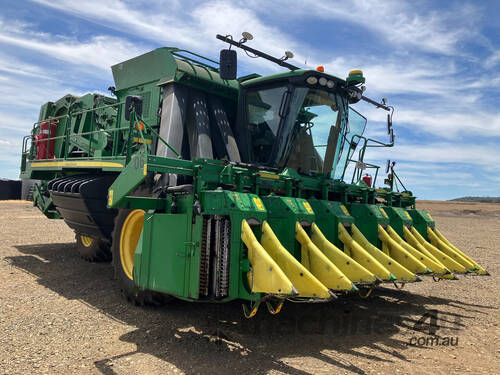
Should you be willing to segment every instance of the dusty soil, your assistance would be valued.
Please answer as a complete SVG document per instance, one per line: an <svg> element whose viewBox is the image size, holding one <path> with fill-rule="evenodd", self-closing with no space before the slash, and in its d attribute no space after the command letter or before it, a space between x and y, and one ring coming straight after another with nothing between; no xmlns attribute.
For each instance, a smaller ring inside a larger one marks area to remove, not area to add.
<svg viewBox="0 0 500 375"><path fill-rule="evenodd" d="M389 287L375 291L367 300L353 294L328 304L286 304L279 315L271 316L263 307L254 319L245 320L239 303L221 305L175 302L163 308L141 308L130 305L119 295L110 264L91 264L80 259L76 252L73 232L62 222L45 219L29 202L0 202L0 373L9 374L158 374L173 373L202 374L249 373L294 374L401 374L500 373L499 316L499 281L500 205L435 202L420 202L420 206L429 209L444 235L491 271L491 277L460 277L459 281L435 282L428 278L424 282L408 285L402 290ZM429 340L429 330L439 336L439 345Z"/></svg>

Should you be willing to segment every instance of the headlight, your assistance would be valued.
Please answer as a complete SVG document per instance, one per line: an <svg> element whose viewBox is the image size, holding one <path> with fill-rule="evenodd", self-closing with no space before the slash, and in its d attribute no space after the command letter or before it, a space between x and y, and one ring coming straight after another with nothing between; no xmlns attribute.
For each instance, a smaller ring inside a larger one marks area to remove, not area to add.
<svg viewBox="0 0 500 375"><path fill-rule="evenodd" d="M318 81L318 79L314 76L309 76L306 80L307 83L311 85L315 85Z"/></svg>
<svg viewBox="0 0 500 375"><path fill-rule="evenodd" d="M321 77L320 79L319 77L319 83L321 86L325 86L327 83L327 79L325 77Z"/></svg>
<svg viewBox="0 0 500 375"><path fill-rule="evenodd" d="M330 80L328 80L326 84L327 87L331 89L334 88L335 84L334 81Z"/></svg>

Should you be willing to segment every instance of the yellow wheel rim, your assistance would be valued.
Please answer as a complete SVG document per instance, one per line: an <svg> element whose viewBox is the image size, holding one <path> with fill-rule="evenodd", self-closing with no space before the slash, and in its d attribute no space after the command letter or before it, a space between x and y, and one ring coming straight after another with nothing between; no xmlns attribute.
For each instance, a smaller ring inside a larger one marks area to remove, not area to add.
<svg viewBox="0 0 500 375"><path fill-rule="evenodd" d="M130 212L124 222L121 230L120 241L120 259L123 270L129 279L133 280L133 271L135 251L143 228L145 210L137 209Z"/></svg>
<svg viewBox="0 0 500 375"><path fill-rule="evenodd" d="M91 237L86 236L84 235L80 235L81 243L82 241L83 246L88 247L90 247L94 241L95 240Z"/></svg>

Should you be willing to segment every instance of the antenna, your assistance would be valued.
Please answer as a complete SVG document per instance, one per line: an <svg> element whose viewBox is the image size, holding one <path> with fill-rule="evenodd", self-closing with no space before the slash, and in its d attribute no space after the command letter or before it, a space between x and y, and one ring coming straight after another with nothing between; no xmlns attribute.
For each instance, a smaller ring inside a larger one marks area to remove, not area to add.
<svg viewBox="0 0 500 375"><path fill-rule="evenodd" d="M261 57L267 60L275 63L291 70L296 70L300 68L284 61L289 58L293 58L293 53L286 51L284 58L279 59L263 52L247 46L243 44L247 40L251 40L254 38L250 33L244 32L242 41L236 42L231 38L217 34L216 38L229 44L235 46L253 54L259 57ZM250 39L245 37L245 33L252 38Z"/></svg>
<svg viewBox="0 0 500 375"><path fill-rule="evenodd" d="M231 45L242 49L248 53L249 52L256 56L253 57L260 57L293 71L301 68L294 65L287 63L286 60L294 57L293 53L289 51L285 51L285 55L281 58L277 58L256 49L250 47L244 44L248 40L253 40L253 35L247 32L242 33L243 38L238 42L234 41L231 35L224 36L219 34L216 35L216 38ZM348 90L352 93L359 94L358 98L387 111L391 109L383 103L379 103L363 95L364 89L351 88ZM236 57L223 56L226 58L224 62L229 61L236 63ZM233 74L229 74L223 79L233 79ZM228 55L230 53L224 52Z"/></svg>
<svg viewBox="0 0 500 375"><path fill-rule="evenodd" d="M242 36L244 40L245 43L248 40L253 40L253 35L251 33L247 32L242 32Z"/></svg>

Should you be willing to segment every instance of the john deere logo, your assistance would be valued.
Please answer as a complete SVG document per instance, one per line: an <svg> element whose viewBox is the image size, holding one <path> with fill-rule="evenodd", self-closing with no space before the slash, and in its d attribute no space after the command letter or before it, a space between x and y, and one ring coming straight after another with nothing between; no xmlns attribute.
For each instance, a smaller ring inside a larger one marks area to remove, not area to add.
<svg viewBox="0 0 500 375"><path fill-rule="evenodd" d="M253 199L254 203L258 210L264 211L265 209L265 208L262 202L258 197L254 197Z"/></svg>
<svg viewBox="0 0 500 375"><path fill-rule="evenodd" d="M311 207L309 203L306 201L304 201L303 204L305 208L308 213L313 214L314 212Z"/></svg>

